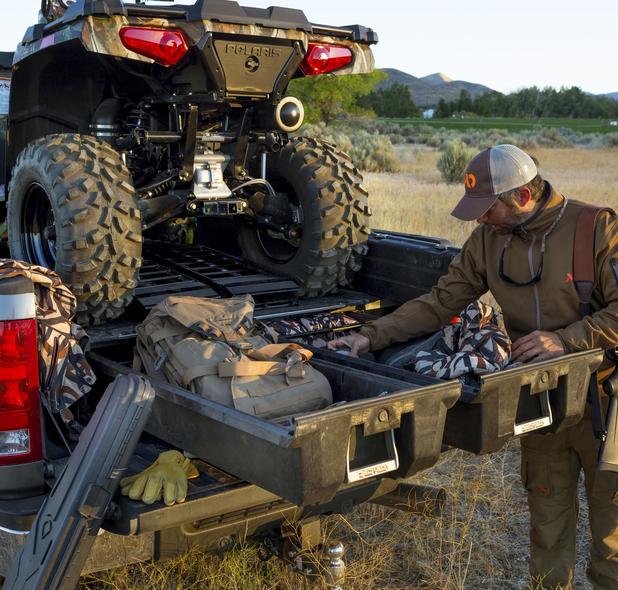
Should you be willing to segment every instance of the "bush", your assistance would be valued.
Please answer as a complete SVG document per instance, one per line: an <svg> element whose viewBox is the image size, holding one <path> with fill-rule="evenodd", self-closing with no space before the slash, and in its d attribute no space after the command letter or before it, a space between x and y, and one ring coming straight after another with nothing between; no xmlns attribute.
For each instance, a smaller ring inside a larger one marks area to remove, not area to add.
<svg viewBox="0 0 618 590"><path fill-rule="evenodd" d="M371 172L396 172L399 168L399 159L388 136L368 132L364 130L355 130L343 128L328 127L322 123L314 125L309 125L302 128L301 135L313 137L332 144L348 154L361 170Z"/></svg>
<svg viewBox="0 0 618 590"><path fill-rule="evenodd" d="M475 154L475 150L469 149L460 139L456 139L447 142L442 149L442 154L437 164L438 169L446 182L453 183L463 182L466 168L469 162Z"/></svg>
<svg viewBox="0 0 618 590"><path fill-rule="evenodd" d="M608 146L613 147L618 147L618 133L608 133L605 137L606 142Z"/></svg>

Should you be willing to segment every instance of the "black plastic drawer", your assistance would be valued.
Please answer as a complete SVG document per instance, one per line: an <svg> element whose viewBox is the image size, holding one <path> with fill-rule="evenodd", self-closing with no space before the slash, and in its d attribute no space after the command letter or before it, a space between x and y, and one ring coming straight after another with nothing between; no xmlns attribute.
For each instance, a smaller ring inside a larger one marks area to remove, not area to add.
<svg viewBox="0 0 618 590"><path fill-rule="evenodd" d="M318 358L312 365L325 374L332 386L334 401L343 403L299 417L293 425L285 427L210 401L180 388L152 380L157 394L146 431L170 444L188 451L223 470L269 491L297 505L304 506L327 502L340 490L360 482L382 477L407 477L434 464L440 456L447 409L460 397L460 385L456 382L443 382L430 385L403 381L338 364ZM111 372L131 372L126 367L105 360L106 369ZM396 450L398 468L392 469L392 441Z"/></svg>

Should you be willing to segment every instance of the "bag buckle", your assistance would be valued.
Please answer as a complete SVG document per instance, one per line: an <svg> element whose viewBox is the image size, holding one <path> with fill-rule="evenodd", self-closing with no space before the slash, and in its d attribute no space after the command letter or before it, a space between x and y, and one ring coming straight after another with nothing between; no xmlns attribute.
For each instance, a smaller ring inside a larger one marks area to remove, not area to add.
<svg viewBox="0 0 618 590"><path fill-rule="evenodd" d="M159 371L167 360L167 354L163 353L161 353L156 360L154 364L154 370Z"/></svg>

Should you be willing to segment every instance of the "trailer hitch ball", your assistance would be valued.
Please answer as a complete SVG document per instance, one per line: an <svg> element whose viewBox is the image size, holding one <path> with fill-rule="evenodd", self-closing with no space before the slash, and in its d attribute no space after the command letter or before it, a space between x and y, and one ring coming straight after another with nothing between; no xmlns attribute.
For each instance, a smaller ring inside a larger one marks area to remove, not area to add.
<svg viewBox="0 0 618 590"><path fill-rule="evenodd" d="M327 559L325 580L331 590L341 590L345 577L345 563L343 559L345 551L343 544L340 541L327 546L325 553Z"/></svg>

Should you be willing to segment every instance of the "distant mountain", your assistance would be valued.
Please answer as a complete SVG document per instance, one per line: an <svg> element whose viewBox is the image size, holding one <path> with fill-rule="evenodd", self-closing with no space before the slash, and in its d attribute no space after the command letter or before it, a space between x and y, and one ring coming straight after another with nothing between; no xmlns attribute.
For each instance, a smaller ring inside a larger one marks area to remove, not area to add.
<svg viewBox="0 0 618 590"><path fill-rule="evenodd" d="M442 73L437 73L420 78L399 70L385 67L382 71L388 75L387 79L380 83L379 87L384 88L396 83L405 85L409 88L414 101L420 108L436 107L440 99L448 101L456 100L460 95L462 89L467 90L473 98L493 90L482 85L459 80L454 80Z"/></svg>
<svg viewBox="0 0 618 590"><path fill-rule="evenodd" d="M618 92L611 92L613 93L608 93L600 95L601 96L603 96L611 98L615 100L618 100Z"/></svg>
<svg viewBox="0 0 618 590"><path fill-rule="evenodd" d="M425 76L419 79L433 85L437 85L446 84L454 82L454 80L445 74L441 73L436 73L431 75Z"/></svg>

